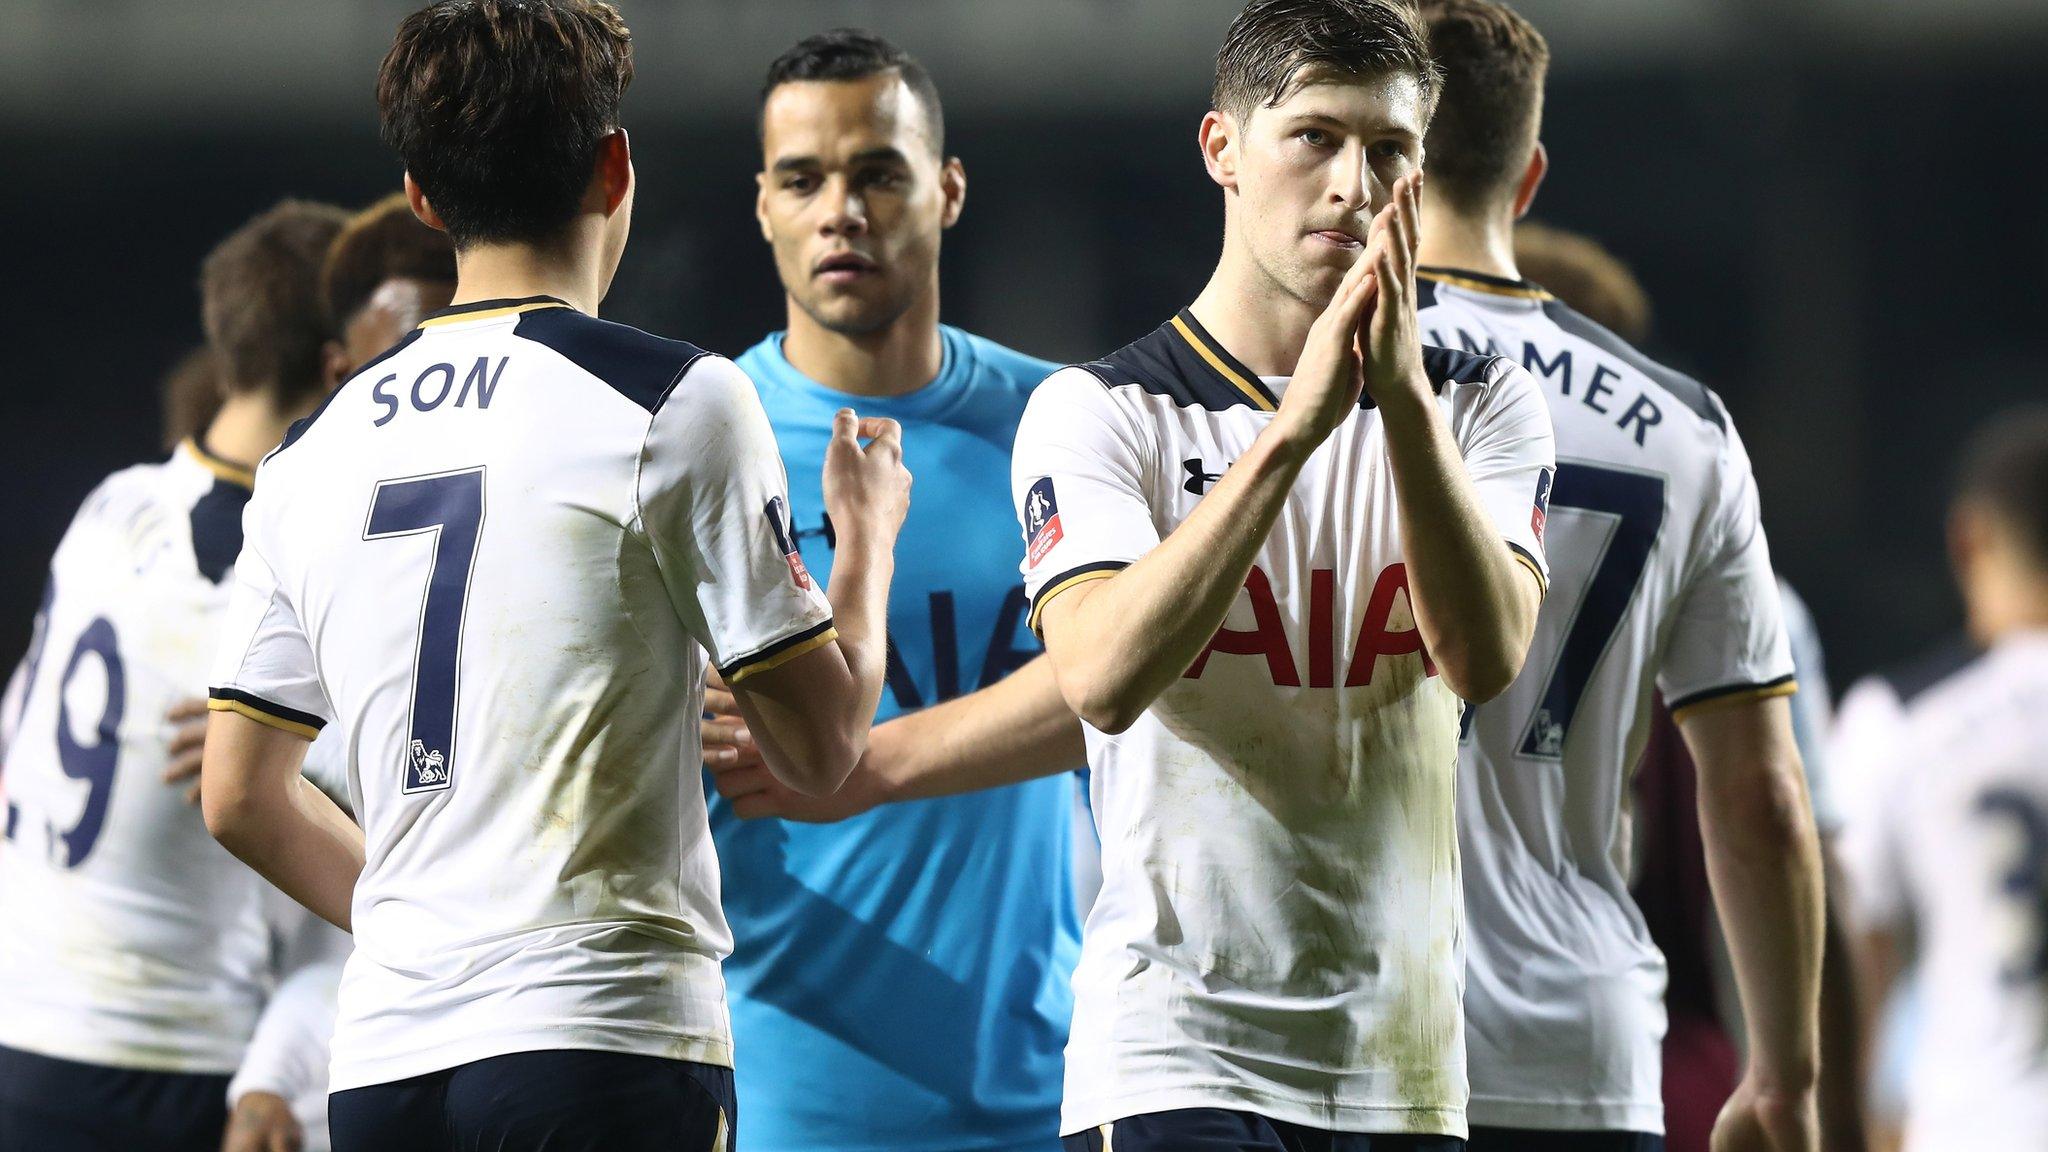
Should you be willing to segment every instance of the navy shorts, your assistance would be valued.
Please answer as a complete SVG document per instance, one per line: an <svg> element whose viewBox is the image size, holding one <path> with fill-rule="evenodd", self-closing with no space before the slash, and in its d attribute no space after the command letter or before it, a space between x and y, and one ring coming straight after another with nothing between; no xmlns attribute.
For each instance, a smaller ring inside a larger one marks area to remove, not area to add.
<svg viewBox="0 0 2048 1152"><path fill-rule="evenodd" d="M227 1117L226 1098L229 1075L150 1072L75 1062L0 1047L0 1152L132 1152L138 1148L171 1152L219 1152Z"/></svg>
<svg viewBox="0 0 2048 1152"><path fill-rule="evenodd" d="M1665 1142L1663 1135L1625 1131L1561 1131L1484 1127L1475 1127L1470 1131L1469 1152L1664 1152Z"/></svg>
<svg viewBox="0 0 2048 1152"><path fill-rule="evenodd" d="M400 1081L337 1092L329 1096L330 1133L334 1152L731 1152L735 1147L736 1107L731 1069L650 1056L582 1050L547 1050L496 1057Z"/></svg>
<svg viewBox="0 0 2048 1152"><path fill-rule="evenodd" d="M1458 1152L1466 1147L1463 1140L1448 1136L1330 1132L1271 1120L1253 1113L1222 1109L1203 1108L1163 1111L1124 1118L1104 1128L1062 1137L1064 1152Z"/></svg>

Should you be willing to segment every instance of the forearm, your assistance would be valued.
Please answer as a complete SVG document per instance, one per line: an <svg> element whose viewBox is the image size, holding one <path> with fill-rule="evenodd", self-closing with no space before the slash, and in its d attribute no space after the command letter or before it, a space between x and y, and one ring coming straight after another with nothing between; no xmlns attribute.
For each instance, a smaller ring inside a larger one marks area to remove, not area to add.
<svg viewBox="0 0 2048 1152"><path fill-rule="evenodd" d="M1699 815L1715 903L1731 953L1750 1044L1752 1072L1763 1084L1794 1092L1813 1088L1819 1059L1818 1016L1824 906L1819 845L1783 699L1736 706L1744 714L1713 713L1680 722L1700 768Z"/></svg>
<svg viewBox="0 0 2048 1152"><path fill-rule="evenodd" d="M833 609L837 643L853 687L841 709L845 730L854 738L857 758L880 701L886 668L886 624L888 600L894 565L892 541L849 532L840 538L827 597Z"/></svg>
<svg viewBox="0 0 2048 1152"><path fill-rule="evenodd" d="M1222 624L1313 446L1286 434L1276 420L1227 471L1186 520L1140 559L1113 577L1067 592L1048 604L1042 621L1059 688L1070 709L1103 732L1122 732L1192 664Z"/></svg>
<svg viewBox="0 0 2048 1152"><path fill-rule="evenodd" d="M365 862L362 830L318 788L295 774L275 790L250 791L216 801L211 777L201 793L208 827L223 846L289 896L342 930L350 930L353 889Z"/></svg>
<svg viewBox="0 0 2048 1152"><path fill-rule="evenodd" d="M1393 470L1410 598L1427 650L1448 684L1464 699L1479 703L1503 692L1519 674L1533 633L1541 596L1533 573L1514 556L1480 503L1450 429L1433 397L1424 392L1419 397L1398 399L1382 407L1390 464Z"/></svg>
<svg viewBox="0 0 2048 1152"><path fill-rule="evenodd" d="M894 563L886 541L872 542L858 535L842 537L828 594L837 638L830 644L777 666L751 673L732 683L735 702L770 772L789 787L809 796L829 795L839 789L861 758L882 690L886 658L886 602Z"/></svg>
<svg viewBox="0 0 2048 1152"><path fill-rule="evenodd" d="M876 727L870 737L868 755L876 803L931 798L999 787L1071 771L1086 762L1082 727L1062 696L1048 657L1040 657L990 687L897 718Z"/></svg>

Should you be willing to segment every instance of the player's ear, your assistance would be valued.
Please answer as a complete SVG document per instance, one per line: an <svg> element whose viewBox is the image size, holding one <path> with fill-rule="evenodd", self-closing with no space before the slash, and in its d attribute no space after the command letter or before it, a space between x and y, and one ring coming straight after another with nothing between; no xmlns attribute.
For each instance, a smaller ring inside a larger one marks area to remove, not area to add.
<svg viewBox="0 0 2048 1152"><path fill-rule="evenodd" d="M1513 219L1522 220L1530 210L1548 170L1547 150L1540 140L1536 144L1518 184L1513 205Z"/></svg>
<svg viewBox="0 0 2048 1152"><path fill-rule="evenodd" d="M943 202L941 227L950 228L956 224L962 214L967 191L967 179L962 161L956 157L949 157L944 162L941 173L940 185Z"/></svg>
<svg viewBox="0 0 2048 1152"><path fill-rule="evenodd" d="M755 203L755 215L762 239L772 244L773 238L768 208L768 200L770 192L770 173L765 170L756 173L755 179L757 191Z"/></svg>
<svg viewBox="0 0 2048 1152"><path fill-rule="evenodd" d="M1237 180L1236 172L1238 163L1237 124L1224 113L1213 109L1204 115L1198 131L1198 143L1210 178L1219 185L1227 189L1235 188Z"/></svg>
<svg viewBox="0 0 2048 1152"><path fill-rule="evenodd" d="M345 349L340 342L331 339L324 342L322 348L323 372L327 392L332 392L347 380L353 366L350 362Z"/></svg>
<svg viewBox="0 0 2048 1152"><path fill-rule="evenodd" d="M423 190L416 182L408 170L403 177L404 191L410 207L416 218L429 227L443 232L447 230L445 224L432 207Z"/></svg>
<svg viewBox="0 0 2048 1152"><path fill-rule="evenodd" d="M625 203L632 190L634 175L628 138L624 128L615 128L601 139L595 176L602 193L602 214L609 218Z"/></svg>

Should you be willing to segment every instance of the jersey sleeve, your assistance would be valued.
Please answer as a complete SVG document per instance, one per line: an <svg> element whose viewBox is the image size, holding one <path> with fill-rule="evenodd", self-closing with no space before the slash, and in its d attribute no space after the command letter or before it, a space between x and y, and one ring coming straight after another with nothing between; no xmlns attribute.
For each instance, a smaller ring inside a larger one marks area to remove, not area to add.
<svg viewBox="0 0 2048 1152"><path fill-rule="evenodd" d="M1555 470L1555 439L1546 403L1529 372L1505 359L1494 361L1498 374L1485 389L1482 401L1459 440L1466 470L1483 509L1515 555L1536 577L1541 587L1548 589L1549 572L1543 533Z"/></svg>
<svg viewBox="0 0 2048 1152"><path fill-rule="evenodd" d="M1726 438L1716 474L1708 481L1715 487L1698 558L1676 607L1658 679L1674 719L1702 706L1793 693L1796 688L1795 670L1783 622L1781 597L1772 567L1749 460L1731 422L1726 424Z"/></svg>
<svg viewBox="0 0 2048 1152"><path fill-rule="evenodd" d="M325 959L299 967L285 978L268 1001L227 1091L230 1110L249 1092L268 1092L283 1098L305 1125L323 1120L328 1086L328 1060L335 1018L338 989L344 967L342 959Z"/></svg>
<svg viewBox="0 0 2048 1152"><path fill-rule="evenodd" d="M320 683L309 638L264 553L260 538L262 493L256 495L245 512L245 540L234 569L234 584L221 628L221 638L210 680L209 707L216 711L228 711L311 740L330 719L329 706Z"/></svg>
<svg viewBox="0 0 2048 1152"><path fill-rule="evenodd" d="M1146 494L1146 439L1129 414L1121 410L1102 381L1083 368L1066 368L1051 376L1033 393L1018 428L1012 459L1012 493L1024 537L1025 553L1021 566L1030 603L1029 626L1037 633L1044 604L1062 592L1084 582L1114 575L1158 544L1161 538Z"/></svg>
<svg viewBox="0 0 2048 1152"><path fill-rule="evenodd" d="M641 527L651 543L674 609L704 646L727 683L734 683L835 640L829 605L803 565L791 530L786 476L769 421L749 378L728 359L706 355L694 363L651 417L636 492Z"/></svg>

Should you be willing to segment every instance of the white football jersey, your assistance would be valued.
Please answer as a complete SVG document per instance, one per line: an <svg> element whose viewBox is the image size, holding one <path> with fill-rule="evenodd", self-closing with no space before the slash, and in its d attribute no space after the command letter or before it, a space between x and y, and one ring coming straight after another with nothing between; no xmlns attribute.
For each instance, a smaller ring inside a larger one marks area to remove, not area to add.
<svg viewBox="0 0 2048 1152"><path fill-rule="evenodd" d="M366 863L352 901L356 948L345 969L333 1042L332 1091L388 1082L513 1052L582 1047L729 1065L729 1026L719 962L730 947L701 787L698 733L706 650L731 682L831 641L830 609L793 554L782 462L750 381L729 361L537 298L449 308L357 374L263 462L213 685L213 706L307 735L330 722L344 734L351 799L366 836Z"/></svg>
<svg viewBox="0 0 2048 1152"><path fill-rule="evenodd" d="M1902 766L1871 819L1849 825L1843 853L1864 922L1908 933L1914 941L1924 1008L1907 1087L1907 1148L1920 1152L1976 1147L2048 1148L2048 882L2048 693L2048 631L2014 635L1909 704L1892 756Z"/></svg>
<svg viewBox="0 0 2048 1152"><path fill-rule="evenodd" d="M213 840L182 786L164 784L172 704L204 694L209 661L227 600L251 475L187 442L164 462L131 467L108 478L86 499L52 557L48 589L9 709L0 812L0 1045L88 1064L155 1071L218 1074L234 1070L268 995L269 940L261 903L266 884Z"/></svg>
<svg viewBox="0 0 2048 1152"><path fill-rule="evenodd" d="M1660 690L1676 716L1701 703L1793 692L1793 669L1748 458L1718 397L1687 377L1656 364L1535 286L1471 273L1426 272L1419 324L1425 341L1512 358L1536 379L1548 404L1556 434L1557 472L1546 518L1553 579L1523 671L1507 693L1471 711L1460 751L1459 827L1470 921L1467 1009L1473 1123L1505 1127L1662 1132L1660 1045L1664 1030L1665 965L1628 893L1628 779L1645 745L1653 692Z"/></svg>
<svg viewBox="0 0 2048 1152"><path fill-rule="evenodd" d="M1391 465L1378 412L1364 404L1309 460L1219 632L1182 678L1121 735L1086 730L1104 882L1087 918L1066 1067L1063 1132L1072 1133L1145 1112L1219 1106L1327 1130L1464 1134L1459 863L1452 815L1459 702L1430 666L1410 608ZM1046 600L1078 582L1115 575L1169 535L1268 423L1287 381L1254 377L1186 313L1104 361L1059 371L1034 393L1017 436L1012 485L1027 543L1024 571L1035 623ZM1542 547L1532 520L1553 461L1549 423L1532 381L1509 361L1428 348L1424 360L1484 508L1514 551L1543 579Z"/></svg>

